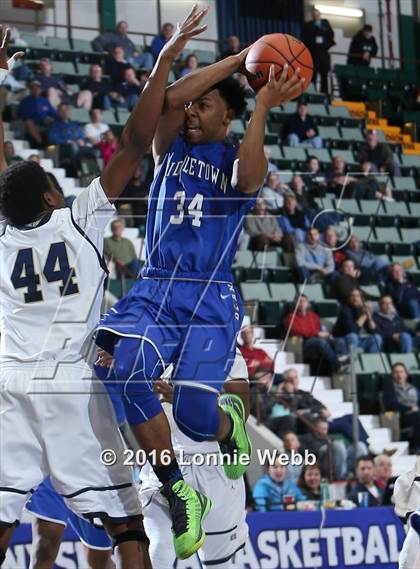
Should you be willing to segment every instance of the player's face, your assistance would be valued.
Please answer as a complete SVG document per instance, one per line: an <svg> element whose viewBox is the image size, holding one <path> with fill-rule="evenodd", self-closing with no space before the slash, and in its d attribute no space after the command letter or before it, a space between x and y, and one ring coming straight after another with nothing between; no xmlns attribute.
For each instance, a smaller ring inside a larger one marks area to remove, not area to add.
<svg viewBox="0 0 420 569"><path fill-rule="evenodd" d="M228 127L233 117L231 111L228 110L226 103L215 88L204 95L196 101L192 102L186 110L184 124L185 139L192 144L203 144L225 140Z"/></svg>

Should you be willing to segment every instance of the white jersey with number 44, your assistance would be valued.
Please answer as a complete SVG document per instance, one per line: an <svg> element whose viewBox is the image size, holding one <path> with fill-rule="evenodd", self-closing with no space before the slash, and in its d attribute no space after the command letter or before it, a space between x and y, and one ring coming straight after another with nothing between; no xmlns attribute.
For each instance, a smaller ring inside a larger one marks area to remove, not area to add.
<svg viewBox="0 0 420 569"><path fill-rule="evenodd" d="M22 227L7 226L5 232L0 238L0 275L1 361L34 361L53 360L68 362L80 361L83 345L99 321L106 269L102 256L104 229L115 210L105 194L97 177L74 201L71 208L58 209L44 215L38 222Z"/></svg>

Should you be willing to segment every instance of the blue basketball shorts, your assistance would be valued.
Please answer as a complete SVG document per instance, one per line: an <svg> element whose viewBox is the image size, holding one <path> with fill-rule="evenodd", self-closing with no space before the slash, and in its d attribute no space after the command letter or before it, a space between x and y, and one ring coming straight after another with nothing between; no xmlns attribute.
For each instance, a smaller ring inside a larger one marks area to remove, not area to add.
<svg viewBox="0 0 420 569"><path fill-rule="evenodd" d="M64 500L56 491L52 485L48 477L36 490L25 506L25 509L39 519L57 523L66 526L69 524L78 536L81 542L89 548L103 550L112 548L111 540L105 530L97 527L88 521L74 514L67 506Z"/></svg>
<svg viewBox="0 0 420 569"><path fill-rule="evenodd" d="M111 308L98 325L96 344L112 354L116 343L121 338L139 338L139 356L132 374L134 382L137 369L141 368L150 388L153 389L153 382L160 377L169 364L174 364L173 384L201 387L218 393L222 386L235 358L237 336L243 319L243 307L239 293L233 284L229 283L144 278L137 281L128 294ZM142 350L147 355L142 362Z"/></svg>

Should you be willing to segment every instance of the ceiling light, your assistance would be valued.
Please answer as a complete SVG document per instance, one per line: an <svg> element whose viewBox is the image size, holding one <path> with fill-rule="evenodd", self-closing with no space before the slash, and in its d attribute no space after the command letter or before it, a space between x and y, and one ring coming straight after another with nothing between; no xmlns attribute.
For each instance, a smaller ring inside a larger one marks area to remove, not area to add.
<svg viewBox="0 0 420 569"><path fill-rule="evenodd" d="M339 6L316 4L315 9L319 10L323 14L338 16L357 18L363 18L363 12L359 9L347 8Z"/></svg>

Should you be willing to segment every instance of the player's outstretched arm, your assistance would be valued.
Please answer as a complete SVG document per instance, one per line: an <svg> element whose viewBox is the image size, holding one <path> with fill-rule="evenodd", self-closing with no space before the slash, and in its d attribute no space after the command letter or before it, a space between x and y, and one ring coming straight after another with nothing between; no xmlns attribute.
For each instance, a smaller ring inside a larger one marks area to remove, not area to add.
<svg viewBox="0 0 420 569"><path fill-rule="evenodd" d="M24 56L24 51L16 52L8 61L7 56L7 51L10 39L10 29L3 30L3 26L0 25L0 86L13 66L16 59ZM7 167L4 155L4 130L2 116L0 116L0 172L4 171Z"/></svg>
<svg viewBox="0 0 420 569"><path fill-rule="evenodd" d="M185 113L185 106L189 103L199 98L214 85L219 82L237 72L242 68L249 48L236 55L228 57L220 61L193 72L175 82L166 89L164 111L160 120L153 143L153 150L156 164L158 164L176 137L183 124ZM202 17L206 14L208 10L201 11Z"/></svg>
<svg viewBox="0 0 420 569"><path fill-rule="evenodd" d="M237 158L234 164L232 179L232 187L244 194L253 194L261 187L267 172L267 161L264 154L265 123L270 109L291 99L296 96L297 86L301 80L298 69L291 78L287 80L287 65L285 65L280 78L276 81L274 66L270 66L270 73L268 83L257 93L255 108L253 112L244 137L238 151Z"/></svg>
<svg viewBox="0 0 420 569"><path fill-rule="evenodd" d="M158 60L139 99L128 120L122 133L119 148L107 166L102 173L100 178L102 187L109 199L116 199L121 193L133 175L140 160L150 148L163 107L167 82L170 69L173 62L183 50L188 40L202 32L206 28L198 26L206 11L198 12L195 5L190 14L182 24L177 26L177 31L164 47L160 53Z"/></svg>

